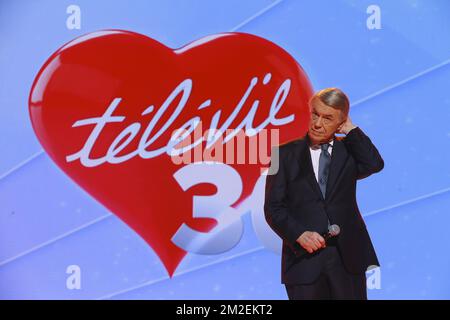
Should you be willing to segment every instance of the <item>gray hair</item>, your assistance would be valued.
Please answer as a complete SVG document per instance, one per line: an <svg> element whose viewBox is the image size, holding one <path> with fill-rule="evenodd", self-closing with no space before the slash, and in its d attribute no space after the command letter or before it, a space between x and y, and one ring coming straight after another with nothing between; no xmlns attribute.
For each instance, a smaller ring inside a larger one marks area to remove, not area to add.
<svg viewBox="0 0 450 320"><path fill-rule="evenodd" d="M344 116L348 115L350 103L348 98L346 94L341 90L337 88L333 87L329 88L323 89L317 92L311 97L310 102L310 106L313 99L318 99L326 105L342 111Z"/></svg>

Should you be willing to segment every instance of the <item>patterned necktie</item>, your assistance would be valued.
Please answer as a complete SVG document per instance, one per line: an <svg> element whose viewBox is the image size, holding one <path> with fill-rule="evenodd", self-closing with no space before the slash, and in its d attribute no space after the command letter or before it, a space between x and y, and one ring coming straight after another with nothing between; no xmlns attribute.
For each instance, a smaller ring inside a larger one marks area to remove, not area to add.
<svg viewBox="0 0 450 320"><path fill-rule="evenodd" d="M325 143L320 145L321 149L321 152L319 160L319 165L318 180L321 192L322 192L323 196L325 200L326 188L329 172L329 167L331 160L331 156L329 152L328 153L328 148L330 145L329 143Z"/></svg>

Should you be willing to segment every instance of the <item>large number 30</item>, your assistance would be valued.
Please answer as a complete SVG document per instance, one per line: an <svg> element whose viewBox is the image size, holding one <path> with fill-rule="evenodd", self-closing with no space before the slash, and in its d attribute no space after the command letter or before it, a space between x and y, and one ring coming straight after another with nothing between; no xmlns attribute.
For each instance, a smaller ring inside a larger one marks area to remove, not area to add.
<svg viewBox="0 0 450 320"><path fill-rule="evenodd" d="M218 223L210 232L200 232L190 228L187 224L183 223L172 237L172 242L186 251L199 254L218 254L229 250L239 243L243 233L243 223L241 219L241 213L251 210L253 227L257 236L265 247L279 253L281 249L281 239L270 229L265 220L263 211L264 191L264 176L261 176L256 184L251 197L246 200L246 205L242 208L236 209L230 206L238 200L242 192L242 181L240 175L231 166L221 163L210 163L200 162L187 165L175 172L174 177L184 191L198 184L207 183L215 185L218 193L208 196L193 196L193 218L214 218Z"/></svg>

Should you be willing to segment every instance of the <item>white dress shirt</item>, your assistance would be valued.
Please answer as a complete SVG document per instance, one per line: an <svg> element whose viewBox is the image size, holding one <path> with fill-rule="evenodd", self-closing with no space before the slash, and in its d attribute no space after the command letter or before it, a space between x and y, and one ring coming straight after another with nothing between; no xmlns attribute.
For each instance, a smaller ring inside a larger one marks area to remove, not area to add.
<svg viewBox="0 0 450 320"><path fill-rule="evenodd" d="M314 145L316 146L311 146L309 147L311 155L312 164L316 179L318 181L319 160L320 158L321 150L320 145ZM327 142L331 145L328 147L328 151L331 157L332 152L332 148L334 141L334 139L329 142Z"/></svg>

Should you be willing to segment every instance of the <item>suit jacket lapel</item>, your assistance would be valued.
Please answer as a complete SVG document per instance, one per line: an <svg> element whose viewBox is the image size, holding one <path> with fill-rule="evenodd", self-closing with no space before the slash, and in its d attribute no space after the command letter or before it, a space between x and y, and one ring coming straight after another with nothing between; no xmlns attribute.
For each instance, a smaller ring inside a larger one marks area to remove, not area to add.
<svg viewBox="0 0 450 320"><path fill-rule="evenodd" d="M313 170L311 154L309 149L310 141L308 134L305 135L304 141L302 155L300 161L301 172L304 172L306 176L306 180L308 181L312 188L317 194L319 196L323 199L323 196L318 183L315 177L314 170Z"/></svg>
<svg viewBox="0 0 450 320"><path fill-rule="evenodd" d="M326 193L326 199L330 199L335 186L337 180L340 175L348 155L345 146L343 142L335 137L334 139L332 152L331 155L331 160L329 174L327 182Z"/></svg>

